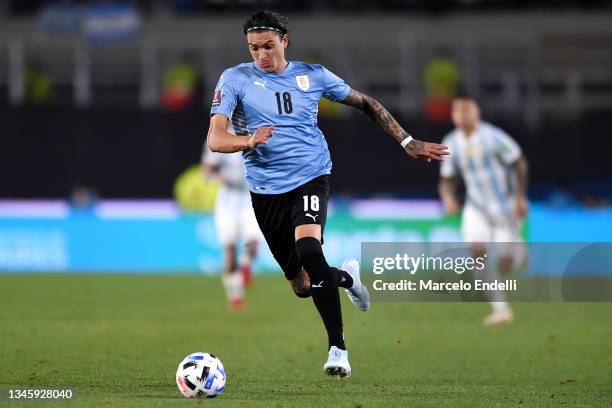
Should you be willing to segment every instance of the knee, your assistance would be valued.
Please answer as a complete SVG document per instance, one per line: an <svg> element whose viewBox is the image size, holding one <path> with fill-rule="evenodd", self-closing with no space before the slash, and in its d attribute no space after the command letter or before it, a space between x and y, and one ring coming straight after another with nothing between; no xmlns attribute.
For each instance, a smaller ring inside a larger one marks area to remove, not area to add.
<svg viewBox="0 0 612 408"><path fill-rule="evenodd" d="M296 241L295 246L298 257L309 277L311 282L320 282L328 279L330 274L329 272L329 268L324 257L321 245L318 239L311 237L305 237Z"/></svg>
<svg viewBox="0 0 612 408"><path fill-rule="evenodd" d="M304 265L308 263L315 262L323 258L323 253L321 244L317 238L311 237L304 237L306 238L301 238L295 242L295 246L296 252L300 261Z"/></svg>

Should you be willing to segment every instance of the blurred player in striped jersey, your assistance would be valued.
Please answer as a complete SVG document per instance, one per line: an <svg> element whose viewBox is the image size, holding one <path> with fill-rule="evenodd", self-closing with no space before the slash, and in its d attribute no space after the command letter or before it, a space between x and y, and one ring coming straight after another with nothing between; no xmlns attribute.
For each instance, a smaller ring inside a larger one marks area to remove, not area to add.
<svg viewBox="0 0 612 408"><path fill-rule="evenodd" d="M441 162L439 192L446 212L453 214L461 210L456 188L462 178L465 184L466 192L466 201L463 209L461 230L465 241L471 243L471 248L474 256L483 256L487 249L486 244L492 242L516 243L521 241L520 232L522 222L527 212L527 197L528 165L519 145L504 131L486 122L480 120L480 109L475 100L468 97L459 97L452 103L452 119L456 128L445 137L442 143L449 147L451 160ZM524 245L518 244L497 245L497 255L497 267L488 265L487 279L493 280L497 279L497 272L507 272L525 262ZM500 291L489 294L493 312L483 320L486 325L496 325L511 322L513 318L513 312Z"/></svg>
<svg viewBox="0 0 612 408"><path fill-rule="evenodd" d="M212 152L205 143L202 161L205 172L211 178L219 180L222 184L217 196L214 215L215 224L219 241L224 249L224 267L223 282L230 309L241 309L244 304L244 288L250 284L252 277L251 263L256 255L258 239L262 238L252 207L250 194L245 178L245 171L241 153L224 154ZM238 246L241 242L246 244L246 248L238 255Z"/></svg>

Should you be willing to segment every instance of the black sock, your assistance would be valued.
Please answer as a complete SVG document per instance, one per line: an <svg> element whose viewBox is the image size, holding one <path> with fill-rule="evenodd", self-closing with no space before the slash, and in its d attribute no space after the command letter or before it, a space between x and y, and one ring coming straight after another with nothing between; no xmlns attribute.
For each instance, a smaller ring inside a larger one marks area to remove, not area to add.
<svg viewBox="0 0 612 408"><path fill-rule="evenodd" d="M324 323L328 336L328 349L334 346L344 350L346 349L343 336L341 309L339 294L337 287L328 286L328 287L323 286L322 288L313 288L312 293L313 301Z"/></svg>
<svg viewBox="0 0 612 408"><path fill-rule="evenodd" d="M331 272L337 273L338 279L338 286L344 288L349 288L353 286L353 280L351 276L345 271L334 267L329 268L333 271Z"/></svg>
<svg viewBox="0 0 612 408"><path fill-rule="evenodd" d="M296 240L296 251L306 271L310 277L313 301L322 319L328 335L328 347L335 346L344 350L346 349L343 337L342 326L342 320L340 300L338 289L339 274L328 266L323 254L320 242L315 238L311 237L307 237Z"/></svg>

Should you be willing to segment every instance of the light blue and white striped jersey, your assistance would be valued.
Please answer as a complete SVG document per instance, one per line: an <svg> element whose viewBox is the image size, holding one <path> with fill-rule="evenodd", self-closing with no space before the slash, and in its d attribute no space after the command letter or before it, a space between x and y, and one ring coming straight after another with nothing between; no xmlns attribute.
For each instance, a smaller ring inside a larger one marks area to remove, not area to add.
<svg viewBox="0 0 612 408"><path fill-rule="evenodd" d="M470 137L466 137L462 130L458 129L452 130L441 143L449 147L450 158L441 163L440 172L442 177L462 176L466 185L467 203L472 205L493 217L512 215L515 211L517 178L513 165L522 155L521 148L510 136L500 129L486 122L480 122Z"/></svg>
<svg viewBox="0 0 612 408"><path fill-rule="evenodd" d="M202 163L212 166L217 167L222 180L222 184L217 194L215 206L215 213L221 212L227 214L233 214L238 217L246 208L252 209L251 199L245 176L245 169L242 156L240 152L236 152L228 154L213 152L209 149L206 142L202 158Z"/></svg>
<svg viewBox="0 0 612 408"><path fill-rule="evenodd" d="M236 190L240 190L248 193L248 188L245 177L245 169L242 156L240 152L230 153L228 154L213 152L209 149L206 142L202 158L202 163L212 166L217 167L223 181L224 187Z"/></svg>
<svg viewBox="0 0 612 408"><path fill-rule="evenodd" d="M222 114L230 119L237 135L244 136L253 134L259 127L274 126L273 135L268 144L243 152L249 189L253 192L264 194L280 194L294 189L318 176L331 173L332 164L327 144L323 135L317 125L318 104L321 97L325 97L333 101L343 101L348 95L351 89L343 80L320 65L291 61L281 74L263 72L255 63L244 63L228 69L224 71L216 87L210 115Z"/></svg>

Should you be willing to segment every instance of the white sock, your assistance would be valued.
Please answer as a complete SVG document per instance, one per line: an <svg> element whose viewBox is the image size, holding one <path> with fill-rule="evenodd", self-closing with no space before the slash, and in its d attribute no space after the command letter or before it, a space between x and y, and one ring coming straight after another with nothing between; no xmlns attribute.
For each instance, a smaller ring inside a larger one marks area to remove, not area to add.
<svg viewBox="0 0 612 408"><path fill-rule="evenodd" d="M225 288L226 294L228 300L242 299L244 295L244 283L242 274L238 273L238 271L235 271L229 274L225 273L222 278L222 281Z"/></svg>
<svg viewBox="0 0 612 408"><path fill-rule="evenodd" d="M507 313L511 311L508 303L504 301L505 302L490 302L493 312L498 313Z"/></svg>
<svg viewBox="0 0 612 408"><path fill-rule="evenodd" d="M240 255L239 260L239 265L241 266L245 266L250 265L251 261L251 258L247 251L245 251Z"/></svg>

